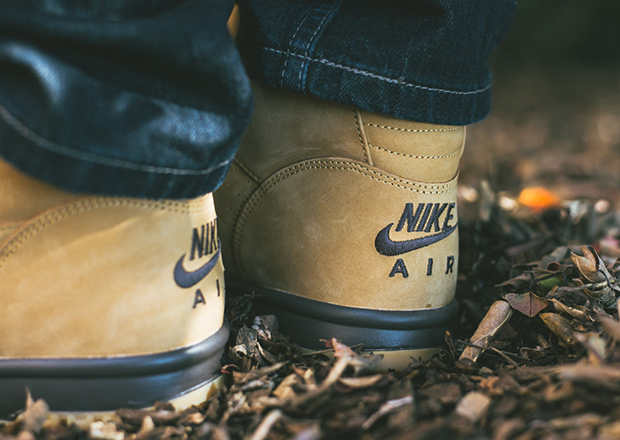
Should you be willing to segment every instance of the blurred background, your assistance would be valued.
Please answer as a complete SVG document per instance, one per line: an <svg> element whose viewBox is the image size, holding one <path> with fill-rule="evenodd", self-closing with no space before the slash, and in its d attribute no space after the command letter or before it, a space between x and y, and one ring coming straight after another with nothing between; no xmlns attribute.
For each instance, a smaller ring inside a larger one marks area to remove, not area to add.
<svg viewBox="0 0 620 440"><path fill-rule="evenodd" d="M564 200L579 198L605 198L616 206L620 199L620 1L614 0L519 0L516 22L491 59L494 95L491 115L484 121L468 128L468 140L462 163L461 182L464 188L477 189L482 178L488 180L493 190L517 195L522 188L536 186L547 188Z"/></svg>

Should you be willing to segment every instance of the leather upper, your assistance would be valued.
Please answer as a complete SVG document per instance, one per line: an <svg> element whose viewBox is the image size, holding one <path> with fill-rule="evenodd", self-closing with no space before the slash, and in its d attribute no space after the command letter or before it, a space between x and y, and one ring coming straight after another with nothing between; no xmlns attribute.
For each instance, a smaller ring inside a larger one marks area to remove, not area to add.
<svg viewBox="0 0 620 440"><path fill-rule="evenodd" d="M0 161L0 182L6 202L0 209L0 306L4 311L0 326L0 357L88 357L137 355L164 352L199 343L222 327L224 300L223 268L220 260L213 260L209 272L189 287L181 287L177 281L188 278L192 272L206 265L218 252L216 221L211 194L189 201L159 201L69 194L24 176ZM182 267L174 272L180 261Z"/></svg>
<svg viewBox="0 0 620 440"><path fill-rule="evenodd" d="M223 185L215 194L226 266L229 274L258 285L337 305L384 310L415 310L442 306L453 300L458 262L458 219L456 203L456 181L464 140L464 128L417 123L369 113L309 97L266 89L256 85L256 112L231 171Z"/></svg>

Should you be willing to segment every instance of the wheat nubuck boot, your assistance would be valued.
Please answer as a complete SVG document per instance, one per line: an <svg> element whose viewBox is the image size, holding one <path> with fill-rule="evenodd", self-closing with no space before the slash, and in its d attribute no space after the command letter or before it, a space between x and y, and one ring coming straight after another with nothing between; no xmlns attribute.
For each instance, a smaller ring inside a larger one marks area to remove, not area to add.
<svg viewBox="0 0 620 440"><path fill-rule="evenodd" d="M443 126L401 120L323 101L313 97L268 89L255 84L256 110L233 166L221 188L215 192L215 201L220 217L220 230L229 290L260 293L260 304L278 316L282 330L303 347L315 350L326 347L320 340L335 337L348 344L363 344L364 349L384 354L384 367L401 367L417 357L427 357L443 344L445 332L455 321L458 307L454 299L458 264L458 221L456 199L458 164L464 146L465 127Z"/></svg>
<svg viewBox="0 0 620 440"><path fill-rule="evenodd" d="M102 416L120 407L147 407L158 401L169 401L181 408L203 402L220 384L220 361L230 331L224 321L224 280L212 194L188 201L151 200L71 194L28 177L0 159L0 310L0 419L24 407L27 388L35 399L44 398L55 415L67 414L75 420Z"/></svg>

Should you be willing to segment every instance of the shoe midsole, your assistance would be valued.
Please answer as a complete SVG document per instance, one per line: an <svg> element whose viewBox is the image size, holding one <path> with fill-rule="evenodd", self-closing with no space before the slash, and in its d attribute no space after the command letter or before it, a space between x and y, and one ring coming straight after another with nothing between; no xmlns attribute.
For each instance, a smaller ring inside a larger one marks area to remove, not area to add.
<svg viewBox="0 0 620 440"><path fill-rule="evenodd" d="M170 400L211 381L219 374L223 354L230 332L228 324L224 324L217 332L198 344L164 353L136 356L96 358L50 358L0 359L0 418L5 418L24 407L27 389L34 399L44 398L52 411L106 411L122 408L143 408L156 402Z"/></svg>
<svg viewBox="0 0 620 440"><path fill-rule="evenodd" d="M228 292L250 293L254 292L259 295L255 303L258 312L277 315L282 333L290 336L291 340L304 347L318 350L326 347L322 341L334 337L346 344L351 345L363 344L364 350L402 350L436 348L444 345L445 331L454 328L458 314L458 304L455 299L445 306L435 308L409 311L397 310L376 310L341 306L313 300L278 290L253 285L249 283L233 279L226 279Z"/></svg>

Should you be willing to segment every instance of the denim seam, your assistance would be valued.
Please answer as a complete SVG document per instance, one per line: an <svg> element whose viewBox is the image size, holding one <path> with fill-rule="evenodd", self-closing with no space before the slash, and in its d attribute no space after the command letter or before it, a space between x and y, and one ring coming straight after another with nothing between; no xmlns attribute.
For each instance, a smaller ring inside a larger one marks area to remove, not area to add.
<svg viewBox="0 0 620 440"><path fill-rule="evenodd" d="M304 54L305 57L310 58L310 50L313 45L318 34L325 24L327 18L331 16L334 9L338 6L338 2L335 2L331 7L325 14L321 21L310 38L306 47ZM307 60L303 60L300 67L299 74L299 89L304 91L305 87L305 83L307 66Z"/></svg>
<svg viewBox="0 0 620 440"><path fill-rule="evenodd" d="M308 57L290 52L290 51L285 52L274 48L266 47L261 47L261 49L284 55L298 57L308 61L321 63L329 67L333 67L379 80L407 87L435 92L459 95L471 95L485 92L491 88L491 84L489 84L483 88L470 91L459 91L423 86L416 84L410 83L394 78L392 78L366 71L359 69L332 62L326 59L320 59Z"/></svg>
<svg viewBox="0 0 620 440"><path fill-rule="evenodd" d="M309 10L299 24L289 41L287 53L292 54L291 49L292 49L292 45L298 33L302 26L310 15L311 10ZM287 67L288 65L289 57L288 55L285 59L283 67L281 72L280 79L280 85L284 87L284 80Z"/></svg>
<svg viewBox="0 0 620 440"><path fill-rule="evenodd" d="M92 163L107 166L150 173L178 175L206 175L229 164L230 160L226 161L204 170L179 169L138 164L111 158L104 157L90 153L79 151L71 147L59 144L49 140L43 137L29 128L12 114L7 108L0 104L0 118L22 136L37 146L57 154Z"/></svg>

